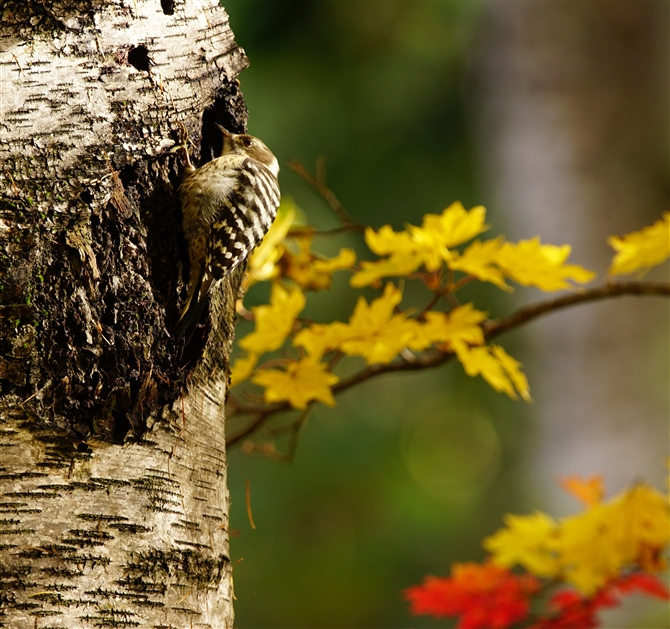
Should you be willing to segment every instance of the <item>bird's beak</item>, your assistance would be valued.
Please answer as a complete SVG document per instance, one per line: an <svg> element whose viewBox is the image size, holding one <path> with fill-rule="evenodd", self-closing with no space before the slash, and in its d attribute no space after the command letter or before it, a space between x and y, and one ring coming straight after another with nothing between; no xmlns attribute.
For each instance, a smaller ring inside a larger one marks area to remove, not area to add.
<svg viewBox="0 0 670 629"><path fill-rule="evenodd" d="M232 151L234 146L234 134L228 131L222 126L217 123L215 123L218 128L221 132L223 136L223 143L221 155L224 155Z"/></svg>
<svg viewBox="0 0 670 629"><path fill-rule="evenodd" d="M214 124L217 126L217 127L226 138L230 138L233 134L232 134L224 128L224 127L217 123Z"/></svg>

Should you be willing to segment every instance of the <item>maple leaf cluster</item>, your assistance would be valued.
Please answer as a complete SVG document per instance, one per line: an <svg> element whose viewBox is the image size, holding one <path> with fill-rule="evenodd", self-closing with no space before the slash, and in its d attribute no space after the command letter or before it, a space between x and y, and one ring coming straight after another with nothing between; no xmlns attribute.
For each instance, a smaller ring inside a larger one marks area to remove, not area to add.
<svg viewBox="0 0 670 629"><path fill-rule="evenodd" d="M527 617L530 608L529 597L540 590L540 582L531 575L516 575L493 564L460 563L453 566L453 577L447 578L427 577L422 585L411 588L406 591L406 598L410 601L413 615L427 614L437 617L460 616L459 629L503 629Z"/></svg>
<svg viewBox="0 0 670 629"><path fill-rule="evenodd" d="M247 381L262 388L262 400L266 405L283 404L296 409L306 409L314 402L335 405L334 388L341 380L334 367L345 357L361 356L368 366L416 362L427 356L455 357L469 376L481 376L494 390L530 401L529 384L520 364L500 346L486 342L487 313L458 300L457 292L470 281L488 282L509 292L509 281L549 292L572 288L590 282L596 274L580 266L566 263L572 249L567 245L542 244L539 237L512 244L501 236L486 240L474 239L490 228L485 224L486 210L481 205L467 210L457 201L438 215L425 215L421 226L407 225L405 230L396 232L388 224L377 230L365 228L365 241L378 260L356 262L355 252L343 247L337 256L330 259L311 250L315 229L296 225L299 208L289 199L283 199L276 221L249 261L246 287L260 281L272 281L270 302L247 311L240 303L238 312L255 322L255 329L236 343L246 353L238 358L232 368L232 387ZM611 237L609 241L617 252L609 275L631 273L658 264L670 255L670 213L652 226L623 237ZM350 271L350 286L381 288L382 294L371 302L360 296L348 322L314 323L299 317L306 305L305 291L328 290L337 271ZM408 280L422 281L434 297L419 312L402 308L403 293L401 286ZM283 355L261 362L262 355L283 349ZM399 285L387 280L391 277L402 278Z"/></svg>
<svg viewBox="0 0 670 629"><path fill-rule="evenodd" d="M512 289L504 280L509 278L524 286L534 286L545 291L554 291L572 287L570 281L584 284L592 280L596 274L579 266L564 264L572 251L570 246L542 245L539 237L517 243L506 242L503 237L483 241L477 240L460 253L454 247L469 241L489 228L484 222L486 211L481 205L468 211L457 201L439 215L425 215L422 227L408 226L406 231L395 233L388 224L376 232L368 227L365 234L366 243L375 254L388 257L376 262L363 262L361 270L352 277L351 286L358 287L373 284L383 277L409 275L423 265L429 271L438 271L444 263L449 270L462 272L469 277L492 283L505 290Z"/></svg>
<svg viewBox="0 0 670 629"><path fill-rule="evenodd" d="M622 596L636 591L663 600L670 598L667 587L658 576L666 567L665 555L670 539L670 507L667 496L644 484L639 484L605 502L601 477L584 480L570 477L562 486L587 505L586 511L557 521L540 511L528 516L506 515L504 528L484 540L483 546L490 554L484 563L455 564L449 578L427 577L423 584L404 591L413 615L426 614L436 617L458 617L458 629L505 629L513 625L539 629L591 629L599 626L598 611L619 605ZM539 597L558 584L572 588L562 587L548 598L545 611L530 613L541 604Z"/></svg>

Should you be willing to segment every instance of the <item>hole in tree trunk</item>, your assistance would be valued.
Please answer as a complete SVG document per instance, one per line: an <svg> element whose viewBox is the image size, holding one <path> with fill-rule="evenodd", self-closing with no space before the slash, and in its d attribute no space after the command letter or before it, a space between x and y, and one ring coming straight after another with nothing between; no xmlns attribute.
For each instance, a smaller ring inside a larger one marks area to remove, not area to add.
<svg viewBox="0 0 670 629"><path fill-rule="evenodd" d="M164 14L167 15L173 15L174 13L174 0L161 0L161 6Z"/></svg>
<svg viewBox="0 0 670 629"><path fill-rule="evenodd" d="M128 63L135 67L137 69L143 71L149 71L151 61L149 57L147 48L143 44L130 49L128 53Z"/></svg>

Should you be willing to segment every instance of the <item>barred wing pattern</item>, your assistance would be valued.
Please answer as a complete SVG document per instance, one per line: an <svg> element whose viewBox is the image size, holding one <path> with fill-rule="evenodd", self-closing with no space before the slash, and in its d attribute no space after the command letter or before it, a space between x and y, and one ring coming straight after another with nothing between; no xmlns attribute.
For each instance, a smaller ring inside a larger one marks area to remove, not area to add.
<svg viewBox="0 0 670 629"><path fill-rule="evenodd" d="M237 183L228 198L223 199L223 205L217 213L213 222L208 245L205 274L211 273L214 279L219 279L231 271L251 253L256 246L260 243L275 219L280 199L280 191L276 178L266 166L254 160L247 158L237 172Z"/></svg>
<svg viewBox="0 0 670 629"><path fill-rule="evenodd" d="M223 156L197 170L193 177L207 174L216 167L219 171L219 176L225 180L229 190L225 195L204 194L198 197L199 203L207 207L213 214L208 230L204 260L198 279L192 277L192 285L177 328L177 336L186 336L187 341L197 325L205 306L212 283L228 274L245 259L262 240L275 219L280 199L279 185L275 175L263 164L248 157L230 169L228 156ZM186 180L185 185L193 184L193 178ZM193 241L197 242L197 234L190 234ZM205 169L216 161L216 166Z"/></svg>

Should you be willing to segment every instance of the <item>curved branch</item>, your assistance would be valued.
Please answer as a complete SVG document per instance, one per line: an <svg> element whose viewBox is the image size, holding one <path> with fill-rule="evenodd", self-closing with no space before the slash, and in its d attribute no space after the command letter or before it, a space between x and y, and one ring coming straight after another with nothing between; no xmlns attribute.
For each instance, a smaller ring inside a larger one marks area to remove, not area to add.
<svg viewBox="0 0 670 629"><path fill-rule="evenodd" d="M521 308L510 316L500 319L486 322L484 326L485 339L493 338L509 330L520 326L542 315L565 307L612 297L628 295L643 295L670 296L670 284L629 281L609 282L601 286L556 298Z"/></svg>
<svg viewBox="0 0 670 629"><path fill-rule="evenodd" d="M226 446L229 447L239 442L258 429L266 420L268 416L289 408L287 403L280 405L267 406L265 411L257 414L250 423L234 435L226 439Z"/></svg>
<svg viewBox="0 0 670 629"><path fill-rule="evenodd" d="M507 317L485 322L483 326L485 339L489 340L545 314L567 307L613 297L628 295L649 296L670 296L670 284L631 281L609 282L601 286L537 303L529 306L523 307ZM438 366L452 360L456 355L450 351L442 351L392 363L371 365L339 381L333 388L333 393L339 393L368 380L387 373L422 370ZM243 414L255 415L254 419L244 428L227 441L229 446L241 440L259 428L271 415L292 409L287 402L270 405L236 405L236 410Z"/></svg>

